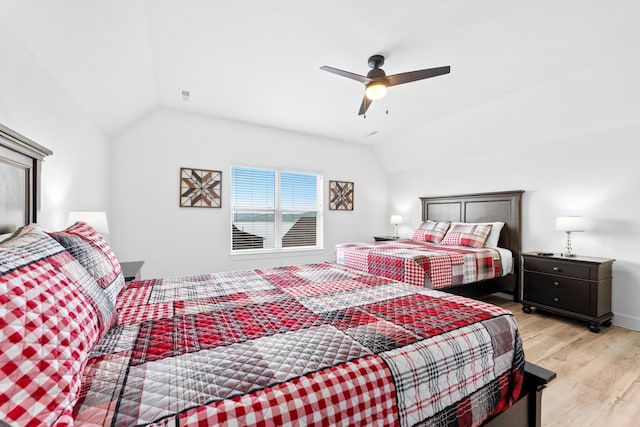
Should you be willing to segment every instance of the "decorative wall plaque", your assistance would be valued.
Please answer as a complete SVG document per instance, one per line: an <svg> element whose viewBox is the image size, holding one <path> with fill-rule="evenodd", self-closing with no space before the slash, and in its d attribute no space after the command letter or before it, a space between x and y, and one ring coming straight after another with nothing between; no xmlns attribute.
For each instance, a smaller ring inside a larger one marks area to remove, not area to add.
<svg viewBox="0 0 640 427"><path fill-rule="evenodd" d="M354 198L354 182L338 181L329 181L329 210L353 210Z"/></svg>
<svg viewBox="0 0 640 427"><path fill-rule="evenodd" d="M221 171L197 169L185 168L180 168L180 207L196 207L221 208Z"/></svg>

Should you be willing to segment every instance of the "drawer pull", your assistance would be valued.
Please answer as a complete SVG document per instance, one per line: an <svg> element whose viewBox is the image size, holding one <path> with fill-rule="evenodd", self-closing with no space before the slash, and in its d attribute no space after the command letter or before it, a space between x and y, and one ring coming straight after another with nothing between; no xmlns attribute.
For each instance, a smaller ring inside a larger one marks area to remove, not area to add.
<svg viewBox="0 0 640 427"><path fill-rule="evenodd" d="M553 269L553 271L557 272L560 271L560 268L556 266L554 266Z"/></svg>
<svg viewBox="0 0 640 427"><path fill-rule="evenodd" d="M559 287L560 285L560 283L556 281L553 282L553 283L555 287Z"/></svg>
<svg viewBox="0 0 640 427"><path fill-rule="evenodd" d="M559 302L559 298L557 297L555 297L553 298L554 302L558 303Z"/></svg>

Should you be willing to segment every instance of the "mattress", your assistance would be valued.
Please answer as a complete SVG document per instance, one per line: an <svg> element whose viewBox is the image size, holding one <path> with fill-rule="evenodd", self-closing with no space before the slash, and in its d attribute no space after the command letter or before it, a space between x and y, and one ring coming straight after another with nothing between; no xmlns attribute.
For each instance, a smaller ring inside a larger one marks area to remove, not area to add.
<svg viewBox="0 0 640 427"><path fill-rule="evenodd" d="M436 289L444 289L449 287L477 282L502 276L512 271L512 258L509 250L494 248L477 248L457 246L447 246L439 244L409 240L343 243L336 245L334 253L334 262L359 270L420 286ZM505 259L507 269L502 266Z"/></svg>
<svg viewBox="0 0 640 427"><path fill-rule="evenodd" d="M475 425L510 406L518 398L523 378L524 356L516 322L509 311L481 302L391 280L335 264L316 264L259 270L216 273L187 277L129 282L117 298L118 321L94 347L84 371L80 396L72 414L77 425L398 425Z"/></svg>

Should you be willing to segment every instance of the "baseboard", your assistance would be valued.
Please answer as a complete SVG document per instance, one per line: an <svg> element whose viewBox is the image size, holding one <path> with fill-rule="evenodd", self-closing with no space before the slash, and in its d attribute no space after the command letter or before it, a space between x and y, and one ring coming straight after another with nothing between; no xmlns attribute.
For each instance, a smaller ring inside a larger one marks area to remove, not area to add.
<svg viewBox="0 0 640 427"><path fill-rule="evenodd" d="M640 331L640 318L636 317L623 315L615 313L614 312L614 316L612 320L612 323L617 326L636 331Z"/></svg>

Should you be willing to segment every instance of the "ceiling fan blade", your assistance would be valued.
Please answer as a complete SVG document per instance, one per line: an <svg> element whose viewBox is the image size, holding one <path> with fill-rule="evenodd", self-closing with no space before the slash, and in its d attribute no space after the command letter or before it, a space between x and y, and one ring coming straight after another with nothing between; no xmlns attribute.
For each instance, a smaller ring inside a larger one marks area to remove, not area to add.
<svg viewBox="0 0 640 427"><path fill-rule="evenodd" d="M392 75L387 77L387 86L393 86L397 85L402 84L446 74L450 72L450 66L443 66L445 67L440 67L409 72Z"/></svg>
<svg viewBox="0 0 640 427"><path fill-rule="evenodd" d="M364 76L349 72L335 68L327 66L321 66L320 69L328 72L355 80L365 84L370 82L372 80Z"/></svg>
<svg viewBox="0 0 640 427"><path fill-rule="evenodd" d="M372 103L374 101L372 101L365 95L363 98L358 115L364 115L369 107Z"/></svg>

